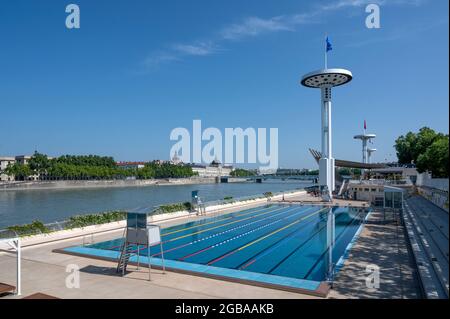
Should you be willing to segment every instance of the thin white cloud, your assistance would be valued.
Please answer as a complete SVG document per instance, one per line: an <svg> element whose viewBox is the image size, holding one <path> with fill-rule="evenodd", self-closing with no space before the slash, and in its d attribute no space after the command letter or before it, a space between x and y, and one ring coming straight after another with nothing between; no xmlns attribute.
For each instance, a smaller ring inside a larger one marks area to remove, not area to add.
<svg viewBox="0 0 450 319"><path fill-rule="evenodd" d="M345 8L359 8L374 3L383 6L389 5L408 6L420 6L429 0L335 0L316 6L310 11L298 14L285 15L263 18L254 16L243 19L240 23L234 23L223 28L219 32L219 36L213 41L196 41L191 43L179 44L174 44L164 51L152 54L144 61L144 65L151 67L161 64L181 60L185 57L190 56L202 57L211 55L219 52L219 43L225 41L242 40L246 38L259 36L270 33L294 31L301 25L316 23L321 20L314 19Z"/></svg>
<svg viewBox="0 0 450 319"><path fill-rule="evenodd" d="M401 6L405 5L406 6L419 6L425 3L428 0L336 0L338 1L333 1L323 5L319 6L320 10L327 11L339 10L339 9L351 7L361 7L366 6L370 4L377 4L381 6L394 5Z"/></svg>
<svg viewBox="0 0 450 319"><path fill-rule="evenodd" d="M233 24L223 29L221 33L222 37L227 40L234 40L244 38L242 37L257 36L266 33L281 31L293 31L292 26L288 22L285 17L280 16L266 19L256 17L250 17L246 19L241 23L237 24Z"/></svg>
<svg viewBox="0 0 450 319"><path fill-rule="evenodd" d="M218 51L217 46L212 42L196 42L198 43L190 44L176 44L172 46L173 50L183 55L202 56L206 56L214 53Z"/></svg>
<svg viewBox="0 0 450 319"><path fill-rule="evenodd" d="M144 67L149 68L153 68L161 64L173 62L179 60L179 58L173 54L166 52L159 52L149 55L143 62Z"/></svg>

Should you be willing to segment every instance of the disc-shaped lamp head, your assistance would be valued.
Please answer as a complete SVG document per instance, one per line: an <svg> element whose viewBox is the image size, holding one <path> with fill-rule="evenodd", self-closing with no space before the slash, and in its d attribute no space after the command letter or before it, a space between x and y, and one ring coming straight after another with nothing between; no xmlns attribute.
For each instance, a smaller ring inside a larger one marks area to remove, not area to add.
<svg viewBox="0 0 450 319"><path fill-rule="evenodd" d="M304 86L312 88L331 87L339 86L347 83L351 81L353 77L351 72L347 70L343 69L323 69L325 70L320 70L312 72L307 74L302 78L301 83Z"/></svg>
<svg viewBox="0 0 450 319"><path fill-rule="evenodd" d="M371 139L376 138L376 134L360 134L362 135L358 135L354 136L354 139L368 140Z"/></svg>

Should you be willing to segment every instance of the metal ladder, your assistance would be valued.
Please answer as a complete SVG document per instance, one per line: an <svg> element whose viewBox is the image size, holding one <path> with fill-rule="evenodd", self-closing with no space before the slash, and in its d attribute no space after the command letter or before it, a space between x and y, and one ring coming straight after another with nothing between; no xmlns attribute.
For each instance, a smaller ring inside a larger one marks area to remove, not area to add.
<svg viewBox="0 0 450 319"><path fill-rule="evenodd" d="M127 266L130 258L133 253L132 252L132 248L133 248L132 244L128 243L129 242L124 242L120 256L117 268L117 273L122 273L122 276L124 276L126 271Z"/></svg>

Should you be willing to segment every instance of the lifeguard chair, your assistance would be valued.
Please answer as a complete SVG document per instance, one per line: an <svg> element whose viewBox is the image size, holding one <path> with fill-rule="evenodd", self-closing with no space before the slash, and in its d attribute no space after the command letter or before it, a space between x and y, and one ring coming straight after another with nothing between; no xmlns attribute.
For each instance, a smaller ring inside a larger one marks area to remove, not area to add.
<svg viewBox="0 0 450 319"><path fill-rule="evenodd" d="M117 273L121 273L123 277L125 275L127 266L132 256L137 256L137 266L139 269L139 259L141 250L147 248L149 275L149 281L151 277L150 273L151 269L151 247L158 244L160 245L163 273L165 270L163 249L160 232L160 227L157 225L153 225L147 224L147 219L148 213L134 212L127 212L127 225L125 231L124 242L122 246L117 268Z"/></svg>
<svg viewBox="0 0 450 319"><path fill-rule="evenodd" d="M198 190L194 190L196 191L192 191L191 196L191 209L192 211L197 213L197 215L206 215L206 210L205 205L202 201L200 197L198 195Z"/></svg>

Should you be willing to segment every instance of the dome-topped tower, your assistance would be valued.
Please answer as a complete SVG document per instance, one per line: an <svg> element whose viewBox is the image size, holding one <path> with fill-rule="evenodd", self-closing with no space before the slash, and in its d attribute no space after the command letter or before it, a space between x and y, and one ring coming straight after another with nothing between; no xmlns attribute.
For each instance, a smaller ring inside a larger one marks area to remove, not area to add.
<svg viewBox="0 0 450 319"><path fill-rule="evenodd" d="M178 156L177 152L174 152L174 154L171 160L171 163L175 165L178 165L182 163L181 159Z"/></svg>

